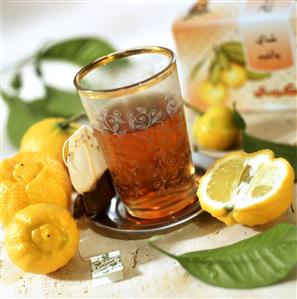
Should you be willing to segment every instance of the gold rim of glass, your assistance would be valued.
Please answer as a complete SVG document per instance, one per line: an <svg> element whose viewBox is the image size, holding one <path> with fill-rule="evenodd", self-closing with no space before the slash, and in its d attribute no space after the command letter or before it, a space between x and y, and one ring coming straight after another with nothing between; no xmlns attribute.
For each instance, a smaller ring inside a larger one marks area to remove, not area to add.
<svg viewBox="0 0 297 299"><path fill-rule="evenodd" d="M80 95L85 96L91 99L103 99L117 97L131 94L148 88L162 81L172 73L176 68L176 61L175 54L169 49L164 47L154 46L145 47L129 49L124 51L115 52L99 58L82 68L76 75L74 79L74 83ZM118 88L110 89L89 89L82 87L80 83L83 78L92 71L98 67L109 63L122 58L144 53L147 54L159 54L164 55L170 58L168 65L159 72L150 77L146 79L130 85L126 85Z"/></svg>

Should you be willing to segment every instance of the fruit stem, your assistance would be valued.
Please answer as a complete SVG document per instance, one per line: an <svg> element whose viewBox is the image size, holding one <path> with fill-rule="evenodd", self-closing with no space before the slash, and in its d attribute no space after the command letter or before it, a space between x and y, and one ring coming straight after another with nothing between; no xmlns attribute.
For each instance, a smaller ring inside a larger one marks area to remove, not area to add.
<svg viewBox="0 0 297 299"><path fill-rule="evenodd" d="M86 117L86 113L84 112L80 112L80 113L72 115L71 117L67 118L63 121L59 123L59 127L62 129L67 129L70 125L73 122Z"/></svg>
<svg viewBox="0 0 297 299"><path fill-rule="evenodd" d="M184 100L183 99L183 104L187 107L189 108L194 112L200 115L204 114L203 113L203 112L199 110L188 102Z"/></svg>

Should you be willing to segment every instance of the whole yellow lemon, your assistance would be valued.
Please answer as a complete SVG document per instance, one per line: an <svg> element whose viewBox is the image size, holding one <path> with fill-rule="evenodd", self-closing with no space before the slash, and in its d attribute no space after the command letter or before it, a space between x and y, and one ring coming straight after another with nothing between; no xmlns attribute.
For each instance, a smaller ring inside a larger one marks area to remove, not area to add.
<svg viewBox="0 0 297 299"><path fill-rule="evenodd" d="M224 84L229 87L234 88L238 88L244 85L247 80L247 75L245 70L243 66L239 65L240 64L231 63L229 69L226 69L221 72L221 79Z"/></svg>
<svg viewBox="0 0 297 299"><path fill-rule="evenodd" d="M208 109L202 116L198 116L195 120L193 124L193 133L196 140L199 146L206 149L215 150L225 150L234 145L237 140L239 133L238 129L233 121L232 112L230 108L222 106L215 106Z"/></svg>
<svg viewBox="0 0 297 299"><path fill-rule="evenodd" d="M75 130L79 128L79 124L75 123L72 123L64 127L62 125L65 120L64 118L49 118L40 121L32 125L26 132L22 138L20 148L20 152L41 152L63 163L62 152L63 146L68 137L73 134Z"/></svg>
<svg viewBox="0 0 297 299"><path fill-rule="evenodd" d="M14 157L2 161L0 165L0 174L1 178L0 185L0 220L5 227L10 221L18 210L22 209L31 204L38 203L50 203L58 205L65 208L69 206L70 198L72 187L68 174L63 165L57 160L47 157L40 153L28 152L17 153Z"/></svg>
<svg viewBox="0 0 297 299"><path fill-rule="evenodd" d="M79 231L74 220L66 209L52 204L39 203L29 206L17 212L7 227L6 234L5 245L9 256L16 265L23 270L29 272L43 274L53 272L67 264L74 256L77 250L79 243Z"/></svg>

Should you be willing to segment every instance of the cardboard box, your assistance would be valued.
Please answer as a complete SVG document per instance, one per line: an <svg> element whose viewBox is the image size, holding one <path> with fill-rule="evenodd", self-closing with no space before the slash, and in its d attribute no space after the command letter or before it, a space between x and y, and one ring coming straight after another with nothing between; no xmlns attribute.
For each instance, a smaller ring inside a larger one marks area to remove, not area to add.
<svg viewBox="0 0 297 299"><path fill-rule="evenodd" d="M211 105L219 103L226 103L230 106L235 100L239 109L244 112L283 111L295 111L297 106L296 61L296 2L289 0L248 0L235 2L209 1L206 11L195 13L195 8L188 14L174 23L173 30L177 48L177 55L185 76L184 80L187 99L198 108L204 110Z"/></svg>

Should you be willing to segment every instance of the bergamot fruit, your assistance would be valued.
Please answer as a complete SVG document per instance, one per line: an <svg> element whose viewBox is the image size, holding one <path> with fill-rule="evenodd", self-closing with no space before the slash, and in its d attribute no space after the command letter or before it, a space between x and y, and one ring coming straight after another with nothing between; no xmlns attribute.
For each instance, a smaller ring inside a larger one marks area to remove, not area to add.
<svg viewBox="0 0 297 299"><path fill-rule="evenodd" d="M72 187L68 174L63 165L58 161L42 155L41 153L27 152L17 153L14 157L2 161L0 165L0 211L1 209L0 219L4 226L8 224L14 215L18 210L22 209L31 204L40 203L50 203L58 205L65 208L69 206Z"/></svg>
<svg viewBox="0 0 297 299"><path fill-rule="evenodd" d="M228 69L224 69L221 74L221 79L224 84L228 87L234 88L238 88L242 86L246 83L247 79L247 76L245 68L239 64L231 63L229 68Z"/></svg>
<svg viewBox="0 0 297 299"><path fill-rule="evenodd" d="M198 94L199 100L206 104L207 106L208 107L216 105L221 105L225 103L227 99L228 95L228 90L224 84L220 82L216 84L214 84L207 80L206 80L202 82L201 83L198 88Z"/></svg>
<svg viewBox="0 0 297 299"><path fill-rule="evenodd" d="M202 116L198 116L195 120L193 124L193 133L198 145L202 148L212 150L225 150L229 148L234 145L237 141L239 136L239 130L236 125L233 119L232 112L230 108L222 106L215 106L208 109Z"/></svg>
<svg viewBox="0 0 297 299"><path fill-rule="evenodd" d="M79 128L79 124L75 123L70 123L64 126L65 120L64 118L49 118L40 121L32 125L25 133L22 138L20 148L20 152L41 152L63 163L62 155L62 151L64 143L75 131L75 130Z"/></svg>
<svg viewBox="0 0 297 299"><path fill-rule="evenodd" d="M74 256L77 250L79 243L79 231L74 220L66 209L52 204L37 204L31 205L17 212L7 227L6 233L5 246L8 254L11 259L18 267L27 272L43 274L53 272L67 264Z"/></svg>
<svg viewBox="0 0 297 299"><path fill-rule="evenodd" d="M230 225L238 223L250 226L264 224L277 218L283 214L290 206L293 199L294 177L294 172L292 167L287 160L280 158L275 158L273 152L269 150L263 150L250 154L242 152L233 152L218 160L210 167L202 178L197 192L202 209L206 211L226 224Z"/></svg>

